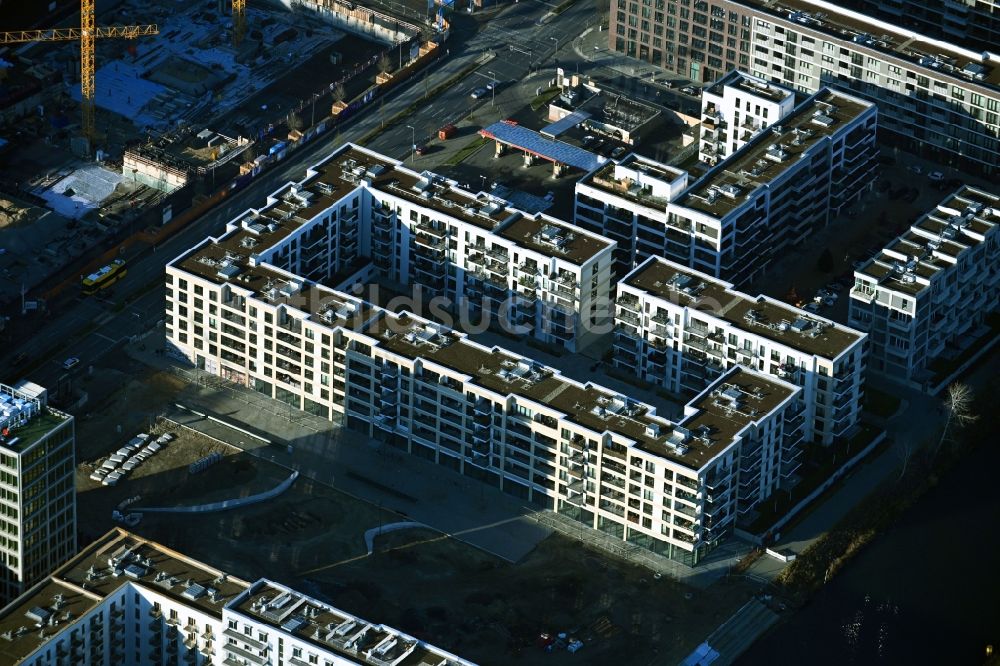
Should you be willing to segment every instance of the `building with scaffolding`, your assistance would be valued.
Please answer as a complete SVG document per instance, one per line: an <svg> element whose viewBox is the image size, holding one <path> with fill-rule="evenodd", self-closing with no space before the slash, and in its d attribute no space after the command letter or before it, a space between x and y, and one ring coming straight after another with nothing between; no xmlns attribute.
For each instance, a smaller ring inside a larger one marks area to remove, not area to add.
<svg viewBox="0 0 1000 666"><path fill-rule="evenodd" d="M50 573L76 551L75 442L74 417L48 407L46 390L27 381L12 387L0 383L0 598L6 604Z"/></svg>
<svg viewBox="0 0 1000 666"><path fill-rule="evenodd" d="M619 282L615 311L614 366L677 394L695 395L737 364L771 375L801 387L805 440L826 444L850 434L860 418L866 357L866 335L763 295L756 297L734 290L732 285L657 257L651 257Z"/></svg>
<svg viewBox="0 0 1000 666"><path fill-rule="evenodd" d="M1000 297L1000 196L967 186L950 195L855 272L855 285L850 293L849 323L868 332L871 343L871 363L874 370L894 379L926 387L933 378L932 366L935 359L953 358L974 344L989 329L984 324L987 317L997 311Z"/></svg>
<svg viewBox="0 0 1000 666"><path fill-rule="evenodd" d="M375 624L265 578L251 584L158 544L117 528L100 538L0 612L0 658L4 663L25 666L56 666L140 664L235 664L248 665L278 663L329 666L475 666L470 662L385 625Z"/></svg>
<svg viewBox="0 0 1000 666"><path fill-rule="evenodd" d="M618 257L638 263L651 256L661 256L706 274L741 285L764 271L772 257L801 242L859 199L870 186L876 159L877 110L873 104L834 89L824 89L802 102L778 124L772 124L693 183L679 170L643 159L598 167L576 185L575 223L618 242Z"/></svg>

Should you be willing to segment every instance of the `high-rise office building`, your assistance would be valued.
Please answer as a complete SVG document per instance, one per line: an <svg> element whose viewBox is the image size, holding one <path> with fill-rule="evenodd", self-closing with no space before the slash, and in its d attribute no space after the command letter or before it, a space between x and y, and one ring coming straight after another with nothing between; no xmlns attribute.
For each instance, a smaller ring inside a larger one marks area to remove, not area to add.
<svg viewBox="0 0 1000 666"><path fill-rule="evenodd" d="M48 574L76 551L75 445L73 417L48 406L46 390L23 381L16 387L0 384L0 600L8 602Z"/></svg>

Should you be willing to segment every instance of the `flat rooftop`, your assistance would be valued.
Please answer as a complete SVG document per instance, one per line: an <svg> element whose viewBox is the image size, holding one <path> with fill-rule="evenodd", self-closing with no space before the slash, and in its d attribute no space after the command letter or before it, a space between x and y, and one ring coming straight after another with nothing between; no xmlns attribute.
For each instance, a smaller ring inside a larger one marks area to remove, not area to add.
<svg viewBox="0 0 1000 666"><path fill-rule="evenodd" d="M655 196L637 182L627 170L639 171L645 176L668 183L672 183L687 176L686 171L648 160L631 153L619 163L609 162L580 181L596 189L631 201L646 207L665 210L669 200L665 197Z"/></svg>
<svg viewBox="0 0 1000 666"><path fill-rule="evenodd" d="M834 135L874 105L845 95L825 87L776 124L772 125L689 187L674 203L697 210L720 219L743 205L752 191L773 181L788 169L797 164L806 151L823 139Z"/></svg>
<svg viewBox="0 0 1000 666"><path fill-rule="evenodd" d="M438 666L446 660L448 664L471 666L468 662L389 627L373 624L270 581L262 580L254 584L250 590L228 606L227 610L234 611L285 632L327 651L332 652L352 663L376 666ZM243 634L236 634L237 639L245 640Z"/></svg>
<svg viewBox="0 0 1000 666"><path fill-rule="evenodd" d="M49 433L68 421L71 416L41 405L41 401L32 395L5 384L0 384L0 430L6 429L10 432L5 436L0 432L0 450L6 450L16 455L32 446Z"/></svg>
<svg viewBox="0 0 1000 666"><path fill-rule="evenodd" d="M797 387L775 381L762 375L737 366L688 404L697 410L680 423L692 433L700 435L708 440L707 450L721 450L741 431L748 425L761 419L798 391Z"/></svg>
<svg viewBox="0 0 1000 666"><path fill-rule="evenodd" d="M11 640L0 639L0 652L6 663L15 663L27 656L52 637L66 630L78 618L128 582L139 585L220 618L224 604L249 587L248 583L159 545L117 528L89 545L49 577L0 611L0 635L11 631ZM38 609L45 618L54 616L54 623L40 628L38 620L27 617L29 611L38 616Z"/></svg>
<svg viewBox="0 0 1000 666"><path fill-rule="evenodd" d="M634 270L623 279L625 284L666 300L696 309L704 308L706 316L719 318L750 332L800 351L832 360L861 340L861 333L765 296L753 297L733 289L731 285L669 261L653 258Z"/></svg>
<svg viewBox="0 0 1000 666"><path fill-rule="evenodd" d="M834 3L826 2L821 5L805 0L778 0L769 2L760 0L738 0L742 4L778 16L823 35L827 35L854 43L856 48L863 47L890 55L918 66L918 69L928 69L964 82L972 82L996 89L1000 86L1000 68L993 64L997 59L995 53L987 60L980 54L953 44L927 37L888 22L839 8ZM982 67L982 79L962 73L969 65Z"/></svg>
<svg viewBox="0 0 1000 666"><path fill-rule="evenodd" d="M597 433L612 432L634 442L639 448L696 471L732 442L719 435L709 441L691 439L687 430L655 414L655 408L593 383L581 384L562 376L557 370L498 347L488 348L470 341L448 329L403 313L398 316L387 312L372 321L364 332L376 340L379 347L409 359L423 358L467 377L468 381L502 396L515 395L543 404L565 415L568 420ZM731 423L711 424L707 415L705 424L713 426L718 433L735 432ZM679 448L671 442L688 442L688 446ZM770 382L766 377L757 377L757 382Z"/></svg>
<svg viewBox="0 0 1000 666"><path fill-rule="evenodd" d="M734 88L767 100L778 102L795 95L794 91L779 85L759 79L738 70L733 70L703 91L706 93L721 97L725 88Z"/></svg>
<svg viewBox="0 0 1000 666"><path fill-rule="evenodd" d="M913 296L928 288L934 276L955 266L963 253L970 251L985 240L1000 223L1000 197L968 186L964 186L947 197L932 210L924 214L904 233L892 241L855 273L856 277L874 280L883 288Z"/></svg>
<svg viewBox="0 0 1000 666"><path fill-rule="evenodd" d="M579 266L611 246L613 242L588 233L578 228L562 224L551 218L540 218L520 217L496 232L498 236L512 241L523 247L551 256L561 257Z"/></svg>

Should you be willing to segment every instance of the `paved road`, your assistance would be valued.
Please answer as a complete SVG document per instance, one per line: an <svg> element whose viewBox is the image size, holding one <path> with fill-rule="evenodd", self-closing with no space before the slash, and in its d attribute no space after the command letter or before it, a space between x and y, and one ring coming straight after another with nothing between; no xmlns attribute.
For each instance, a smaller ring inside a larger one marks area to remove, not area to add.
<svg viewBox="0 0 1000 666"><path fill-rule="evenodd" d="M305 168L332 150L340 142L356 140L406 108L424 93L483 59L484 53L497 53L490 63L471 73L398 126L390 129L371 146L392 156L406 156L410 146L410 125L430 131L467 113L493 100L472 100L468 93L494 76L500 80L520 78L533 66L549 61L557 45L571 52L571 39L590 13L590 4L581 1L559 16L558 20L542 21L551 7L545 3L526 1L506 7L472 38L459 35L446 46L452 52L429 73L389 97L384 104L357 115L341 133L327 136L300 150L155 249L155 253L130 262L128 278L115 287L115 298L119 301L146 288L161 277L166 263L208 235L218 235L230 219L247 208L258 205L266 195L287 181L300 178ZM23 351L31 358L41 358L60 346L64 347L28 375L34 381L52 387L66 373L62 368L63 360L73 355L82 361L71 373L82 373L126 338L145 330L162 318L163 288L153 288L121 311L115 311L113 302L84 297L54 312L34 336L0 352L0 367L7 368L12 357ZM1 375L9 382L20 377L16 371L6 371ZM505 98L502 90L497 97Z"/></svg>

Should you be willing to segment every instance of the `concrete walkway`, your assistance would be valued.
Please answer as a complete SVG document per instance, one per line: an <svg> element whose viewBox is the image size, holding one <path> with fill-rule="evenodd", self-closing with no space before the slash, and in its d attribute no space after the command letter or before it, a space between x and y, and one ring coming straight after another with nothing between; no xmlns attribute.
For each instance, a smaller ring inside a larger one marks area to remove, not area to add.
<svg viewBox="0 0 1000 666"><path fill-rule="evenodd" d="M455 472L387 446L333 422L305 413L247 389L225 384L223 389L218 378L196 370L177 367L171 359L129 346L132 357L160 369L178 372L189 384L175 404L163 415L178 423L245 450L251 454L300 472L303 476L389 510L514 563L526 557L552 530L527 517L534 510L522 506L522 501Z"/></svg>

